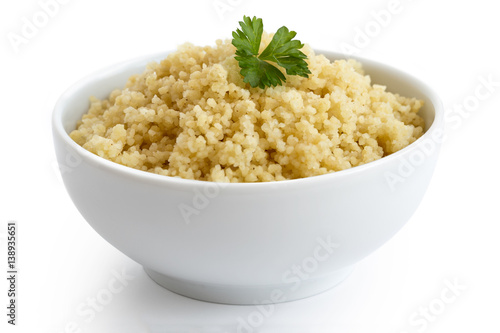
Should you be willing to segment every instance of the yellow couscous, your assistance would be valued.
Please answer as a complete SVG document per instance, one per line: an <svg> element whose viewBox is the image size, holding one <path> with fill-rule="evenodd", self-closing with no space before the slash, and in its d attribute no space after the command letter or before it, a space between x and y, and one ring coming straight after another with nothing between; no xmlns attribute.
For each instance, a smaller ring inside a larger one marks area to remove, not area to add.
<svg viewBox="0 0 500 333"><path fill-rule="evenodd" d="M104 101L92 97L90 108L71 135L72 139L89 151L109 160L137 169L168 176L199 180L225 182L259 182L301 178L319 175L355 167L381 158L404 148L423 134L424 121L417 113L423 104L421 100L401 96L386 91L384 86L371 84L370 77L364 74L361 64L353 60L339 60L332 62L322 55L316 55L307 44L302 50L306 55L311 73L308 78L287 75L285 84L272 88L253 88L243 82L238 64L234 57L235 49L231 42L218 40L214 47L200 47L186 44L160 62L149 64L143 73L130 77L124 89L114 91ZM266 46L272 36L264 35L261 48Z"/></svg>

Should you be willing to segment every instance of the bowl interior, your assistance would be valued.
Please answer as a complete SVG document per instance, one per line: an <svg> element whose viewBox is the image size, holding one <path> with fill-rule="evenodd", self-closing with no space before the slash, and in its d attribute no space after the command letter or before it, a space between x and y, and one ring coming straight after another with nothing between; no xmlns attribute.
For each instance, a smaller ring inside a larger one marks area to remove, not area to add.
<svg viewBox="0 0 500 333"><path fill-rule="evenodd" d="M370 75L372 84L378 84L387 86L387 91L399 94L406 97L414 97L424 101L424 105L419 111L419 115L423 117L425 121L425 126L424 130L427 131L433 123L435 119L437 106L439 100L431 90L424 84L410 75L388 66L366 59L354 57L354 59L358 59L362 64L366 74ZM330 59L338 59L334 54L327 52L323 53Z"/></svg>
<svg viewBox="0 0 500 333"><path fill-rule="evenodd" d="M102 99L107 98L112 89L122 89L130 75L141 73L149 62L162 60L169 52L162 53L133 60L107 68L87 77L80 81L66 92L61 99L59 105L65 106L59 115L64 131L68 133L75 129L78 121L88 109L90 95ZM419 113L425 120L427 131L434 121L438 100L432 91L425 85L413 77L405 73L391 67L371 60L358 57L352 57L362 63L366 73L371 76L372 83L386 85L388 90L409 97L415 97L424 100L425 104ZM323 54L331 60L342 59L344 54L325 51L317 51L317 54Z"/></svg>
<svg viewBox="0 0 500 333"><path fill-rule="evenodd" d="M89 98L93 96L100 99L106 99L114 89L122 89L131 75L141 73L149 62L162 59L167 53L162 53L162 56L156 56L138 59L119 64L97 72L79 81L67 91L63 95L56 107L56 112L60 111L60 118L64 131L68 134L76 128L77 123L88 110L90 105ZM58 106L64 106L59 110Z"/></svg>

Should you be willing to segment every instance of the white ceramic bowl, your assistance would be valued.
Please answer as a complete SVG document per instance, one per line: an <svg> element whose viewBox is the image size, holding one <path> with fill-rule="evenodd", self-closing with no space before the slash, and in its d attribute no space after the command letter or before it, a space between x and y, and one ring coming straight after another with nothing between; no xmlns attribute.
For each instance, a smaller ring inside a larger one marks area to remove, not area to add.
<svg viewBox="0 0 500 333"><path fill-rule="evenodd" d="M165 58L164 53L120 64L101 71L82 80L65 92L57 103L53 115L53 132L55 148L65 186L75 205L86 220L102 237L125 254L142 265L153 280L174 292L201 300L234 304L274 303L304 298L331 288L347 277L356 263L386 242L406 223L418 206L430 181L438 154L443 124L443 109L439 98L426 84L396 69L370 60L359 58L374 83L387 85L389 91L423 99L426 103L420 113L426 120L426 133L414 143L398 152L371 163L335 173L301 179L276 182L222 184L173 178L144 172L120 165L94 155L75 143L68 135L88 108L90 95L105 98L113 89L122 87L130 75L142 72L148 62ZM342 58L342 54L319 51L332 60Z"/></svg>

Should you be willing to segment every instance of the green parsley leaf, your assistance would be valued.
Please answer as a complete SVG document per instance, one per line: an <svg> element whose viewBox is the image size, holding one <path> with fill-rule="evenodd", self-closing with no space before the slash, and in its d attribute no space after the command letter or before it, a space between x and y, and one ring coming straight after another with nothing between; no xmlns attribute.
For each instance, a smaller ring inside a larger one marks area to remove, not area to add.
<svg viewBox="0 0 500 333"><path fill-rule="evenodd" d="M232 43L237 49L235 58L238 62L241 69L240 73L244 78L244 82L248 83L253 87L258 87L263 88L280 85L287 80L282 72L269 62L275 63L285 69L287 75L297 75L307 78L311 73L305 60L307 56L299 50L305 45L298 40L293 40L297 32L291 31L285 26L281 27L274 35L271 41L259 56L258 54L263 30L263 26L262 19L254 17L251 19L245 15L242 21L238 22L242 30L238 29L232 33L233 38Z"/></svg>
<svg viewBox="0 0 500 333"><path fill-rule="evenodd" d="M244 16L244 21L239 23L242 29L243 30L238 29L232 33L233 39L232 43L237 49L236 54L242 57L246 56L257 55L259 50L262 35L263 31L263 26L262 19L257 19L255 16L252 20L248 17Z"/></svg>

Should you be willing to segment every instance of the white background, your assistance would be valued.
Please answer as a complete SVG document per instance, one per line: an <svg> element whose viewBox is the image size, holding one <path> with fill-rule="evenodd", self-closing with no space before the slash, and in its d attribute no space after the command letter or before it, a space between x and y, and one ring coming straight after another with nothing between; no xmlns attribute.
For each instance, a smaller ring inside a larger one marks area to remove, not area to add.
<svg viewBox="0 0 500 333"><path fill-rule="evenodd" d="M455 332L500 332L500 282L499 143L498 139L500 92L498 83L487 98L475 99L475 91L481 84L480 77L500 82L499 13L490 0L461 1L399 0L398 12L385 19L384 26L377 22L373 14L389 8L390 0L364 1L253 1L247 0L165 1L71 0L61 6L38 32L15 48L7 36L21 35L25 17L30 22L42 9L36 0L0 2L1 140L0 205L1 268L6 272L5 235L7 220L17 220L19 237L18 326L6 325L7 287L5 277L0 284L0 332L137 332L237 332L238 319L255 315L256 307L218 305L191 300L162 289L148 278L139 266L112 247L90 228L74 207L58 177L52 143L50 121L52 108L58 96L78 79L108 65L152 53L175 49L177 45L186 41L201 45L213 44L218 38L228 38L244 14L262 16L266 31L274 31L283 24L298 32L298 38L316 48L337 51L347 44L357 47L357 54L393 65L424 80L437 90L448 112L447 136L433 180L421 205L409 222L392 240L360 263L352 275L335 289L309 299L273 306L272 312L255 332L368 332L372 333ZM123 270L134 278L93 316L78 314L76 309L89 309L87 302L107 288L114 275ZM446 280L466 287L443 309L439 309L441 295L447 288ZM409 321L430 305L438 314L417 325ZM359 32L367 29L371 35L363 44Z"/></svg>

